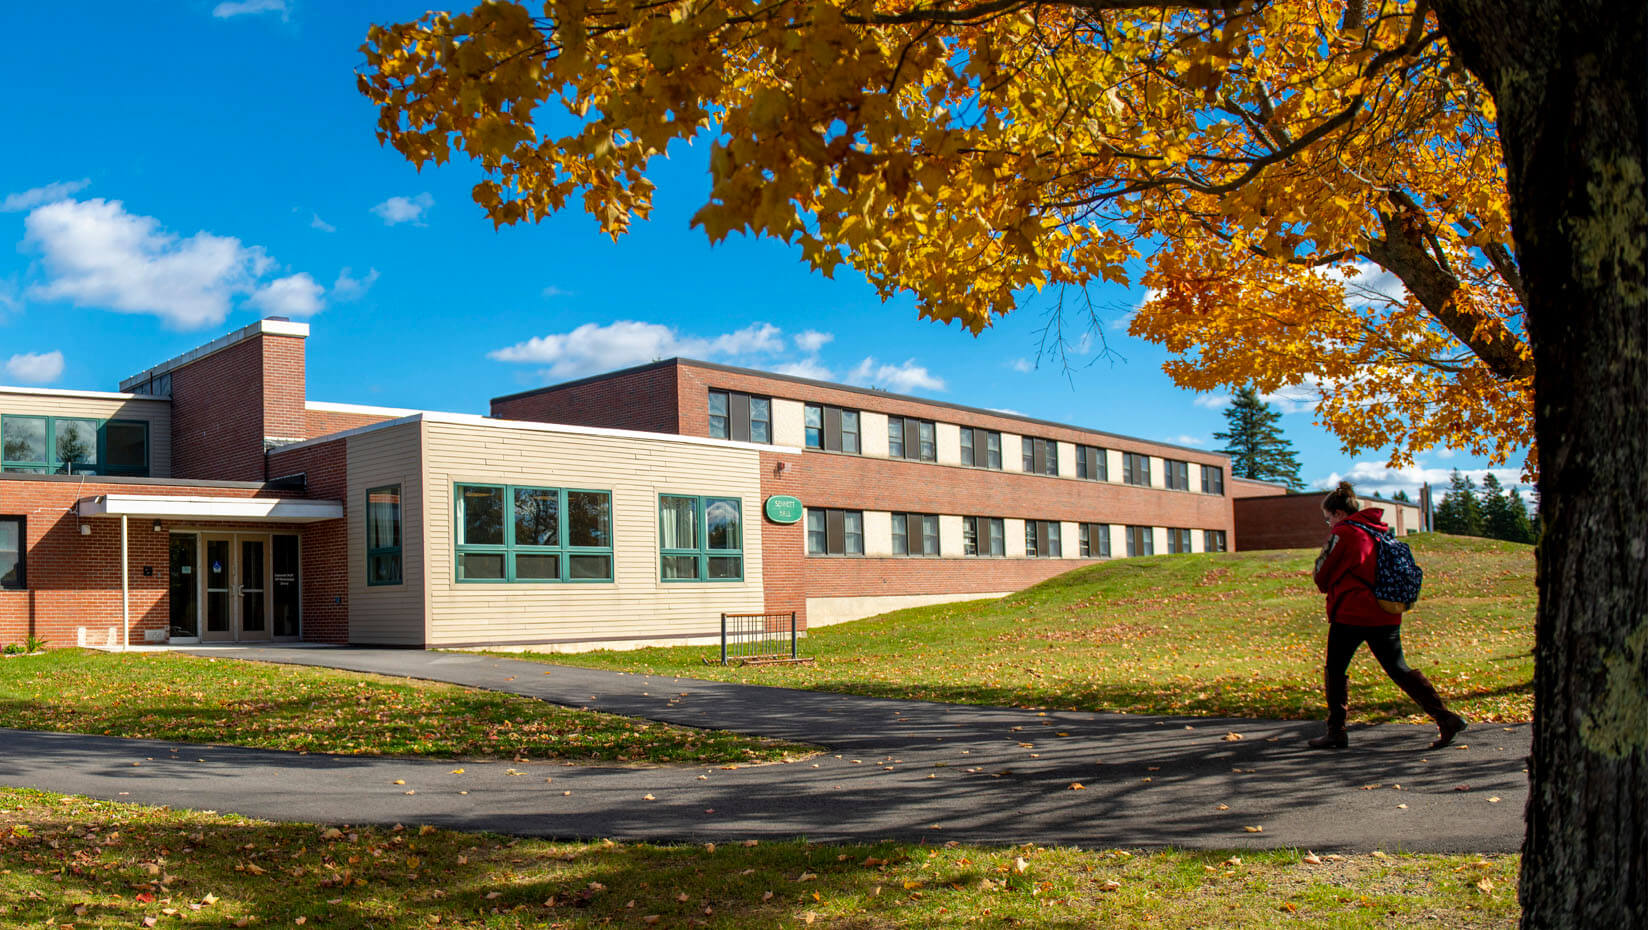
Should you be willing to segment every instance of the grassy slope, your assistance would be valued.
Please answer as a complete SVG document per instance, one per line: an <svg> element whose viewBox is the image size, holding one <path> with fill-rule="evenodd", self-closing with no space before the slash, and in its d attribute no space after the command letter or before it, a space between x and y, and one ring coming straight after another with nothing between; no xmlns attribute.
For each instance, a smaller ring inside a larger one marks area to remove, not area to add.
<svg viewBox="0 0 1648 930"><path fill-rule="evenodd" d="M419 928L751 927L920 928L947 927L1138 928L1439 928L1477 930L1515 927L1517 857L1370 855L1308 861L1300 851L1249 853L1083 851L1029 847L818 846L798 842L714 847L548 842L420 828L325 828L0 789L0 926L65 928L234 927Z"/></svg>
<svg viewBox="0 0 1648 930"><path fill-rule="evenodd" d="M802 747L720 731L698 730L561 707L528 698L445 685L326 670L159 653L119 655L68 649L35 656L0 660L0 726L320 752L483 758L548 758L616 761L717 763L773 760L807 751Z"/></svg>
<svg viewBox="0 0 1648 930"><path fill-rule="evenodd" d="M837 691L961 702L1091 710L1305 719L1321 715L1320 663L1326 632L1323 601L1308 577L1315 549L1121 559L1082 568L997 601L959 603L904 610L809 633L803 652L818 659L813 667L719 668L701 664L711 650L689 647L542 657L546 661ZM1477 720L1526 721L1531 715L1534 560L1530 546L1430 534L1407 538L1426 573L1425 600L1403 620L1403 639L1409 663L1424 671L1456 708ZM1422 719L1363 649L1352 667L1352 720Z"/></svg>

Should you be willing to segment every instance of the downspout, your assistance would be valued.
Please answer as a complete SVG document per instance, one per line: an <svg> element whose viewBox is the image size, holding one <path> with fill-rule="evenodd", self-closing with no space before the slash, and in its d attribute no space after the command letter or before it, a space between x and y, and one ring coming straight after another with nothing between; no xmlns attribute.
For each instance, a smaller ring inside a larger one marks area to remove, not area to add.
<svg viewBox="0 0 1648 930"><path fill-rule="evenodd" d="M122 598L122 630L121 651L126 651L129 646L129 568L128 545L128 526L129 518L128 514L121 514L121 568Z"/></svg>

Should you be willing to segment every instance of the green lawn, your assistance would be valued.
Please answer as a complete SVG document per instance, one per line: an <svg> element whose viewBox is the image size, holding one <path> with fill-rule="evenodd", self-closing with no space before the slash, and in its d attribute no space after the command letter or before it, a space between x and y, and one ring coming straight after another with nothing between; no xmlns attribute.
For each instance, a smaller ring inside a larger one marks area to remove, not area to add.
<svg viewBox="0 0 1648 930"><path fill-rule="evenodd" d="M959 702L1102 711L1308 719L1322 715L1320 660L1325 642L1324 600L1309 579L1315 549L1120 559L1079 569L1005 598L903 610L810 633L802 649L818 661L812 667L710 668L701 661L714 650L690 647L527 657L552 662L854 693ZM1403 622L1408 662L1426 673L1457 709L1474 719L1507 722L1531 719L1533 620L1536 605L1533 550L1525 545L1429 534L1407 538L1426 573L1424 600ZM1423 719L1364 649L1352 667L1352 720Z"/></svg>
<svg viewBox="0 0 1648 930"><path fill-rule="evenodd" d="M66 648L38 656L0 660L0 726L316 752L476 758L597 760L642 763L726 763L772 761L804 755L809 748L722 731L699 730L556 706L534 699L448 685L328 670L161 653L119 655Z"/></svg>
<svg viewBox="0 0 1648 930"><path fill-rule="evenodd" d="M1253 853L1082 851L1062 848L775 843L702 846L550 842L413 827L401 829L283 824L0 788L0 926L65 928L311 927L342 928L828 927L872 930L909 927L1184 928L1510 928L1516 925L1518 857L1402 855L1313 856L1303 851Z"/></svg>

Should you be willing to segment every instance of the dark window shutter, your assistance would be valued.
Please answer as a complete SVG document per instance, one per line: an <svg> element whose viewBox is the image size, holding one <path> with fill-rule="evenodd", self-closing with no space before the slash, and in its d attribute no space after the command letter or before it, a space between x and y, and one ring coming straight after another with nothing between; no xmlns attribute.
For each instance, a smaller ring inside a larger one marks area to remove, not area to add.
<svg viewBox="0 0 1648 930"><path fill-rule="evenodd" d="M1098 524L1085 524L1084 529L1087 539L1088 549L1090 557L1099 557L1101 552L1098 530Z"/></svg>
<svg viewBox="0 0 1648 930"><path fill-rule="evenodd" d="M973 428L971 432L973 437L973 459L972 464L976 467L988 467L988 440L986 430Z"/></svg>
<svg viewBox="0 0 1648 930"><path fill-rule="evenodd" d="M741 393L729 393L729 403L730 439L737 441L750 441L750 412L749 395Z"/></svg>
<svg viewBox="0 0 1648 930"><path fill-rule="evenodd" d="M1033 454L1032 458L1033 466L1033 471L1037 474L1046 474L1047 448L1045 442L1041 440L1033 440Z"/></svg>
<svg viewBox="0 0 1648 930"><path fill-rule="evenodd" d="M845 554L845 512L841 510L826 510L826 552L830 554Z"/></svg>
<svg viewBox="0 0 1648 930"><path fill-rule="evenodd" d="M911 459L920 459L921 455L920 448L919 421L913 418L905 417L903 421L903 426L905 457Z"/></svg>
<svg viewBox="0 0 1648 930"><path fill-rule="evenodd" d="M1088 479L1096 481L1099 477L1097 462L1097 450L1093 447L1083 447L1082 452L1085 465L1085 474Z"/></svg>
<svg viewBox="0 0 1648 930"><path fill-rule="evenodd" d="M1048 521L1036 521L1037 539L1037 555L1045 557L1051 554L1049 526ZM1038 457L1043 457L1043 448L1038 446Z"/></svg>
<svg viewBox="0 0 1648 930"><path fill-rule="evenodd" d="M824 410L824 449L831 451L842 451L841 430L841 409L827 406Z"/></svg>

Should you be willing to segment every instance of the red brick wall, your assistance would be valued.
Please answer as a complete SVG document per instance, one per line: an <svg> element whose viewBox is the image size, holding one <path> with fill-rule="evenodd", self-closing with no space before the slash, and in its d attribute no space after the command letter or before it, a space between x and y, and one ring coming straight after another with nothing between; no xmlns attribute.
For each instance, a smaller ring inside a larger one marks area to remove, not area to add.
<svg viewBox="0 0 1648 930"><path fill-rule="evenodd" d="M677 366L672 363L492 400L491 415L500 418L668 433L679 433L675 383Z"/></svg>
<svg viewBox="0 0 1648 930"><path fill-rule="evenodd" d="M264 480L264 437L305 438L307 427L304 408L305 379L304 338L261 333L172 371L172 463L174 477L209 480L258 481Z"/></svg>
<svg viewBox="0 0 1648 930"><path fill-rule="evenodd" d="M1243 498L1234 501L1235 529L1232 548L1238 550L1300 548L1318 547L1326 541L1329 531L1324 522L1321 506L1323 494L1307 494Z"/></svg>
<svg viewBox="0 0 1648 930"><path fill-rule="evenodd" d="M302 628L304 641L349 643L348 616L349 603L347 518L306 524L301 545ZM334 440L284 452L277 450L269 454L271 474L277 476L305 473L307 482L307 497L344 502L347 513L347 440Z"/></svg>
<svg viewBox="0 0 1648 930"><path fill-rule="evenodd" d="M301 337L265 334L253 340L262 343L263 436L290 439L308 438L306 402L306 372L305 339Z"/></svg>
<svg viewBox="0 0 1648 930"><path fill-rule="evenodd" d="M1287 488L1264 482L1258 482L1240 478L1233 478L1227 482L1227 492L1235 499L1258 497L1273 497L1287 495L1289 492Z"/></svg>
<svg viewBox="0 0 1648 930"><path fill-rule="evenodd" d="M714 388L900 416L911 416L935 421L1146 454L1156 458L1167 457L1196 464L1219 465L1227 468L1226 481L1229 485L1228 459L1221 455L1072 428L1038 424L1001 415L958 409L880 393L867 393L679 363L678 397L680 434L708 436L708 390ZM1017 459L1021 454L1020 447L1003 448L1004 459ZM1193 487L1200 489L1200 470L1191 469L1190 478Z"/></svg>
<svg viewBox="0 0 1648 930"><path fill-rule="evenodd" d="M805 521L786 525L773 522L765 518L765 500L774 495L789 495L806 501L801 455L764 452L760 456L761 478L761 499L757 505L762 525L762 564L765 610L769 612L796 612L798 621L804 629L806 618L807 581L805 559ZM782 462L786 471L781 476L777 470Z"/></svg>
<svg viewBox="0 0 1648 930"><path fill-rule="evenodd" d="M395 416L328 411L305 409L305 426L302 435L307 438L317 438L367 426L397 418Z"/></svg>
<svg viewBox="0 0 1648 930"><path fill-rule="evenodd" d="M28 635L40 636L54 646L74 646L77 627L86 626L100 631L121 625L120 519L106 517L81 519L72 510L80 499L105 493L245 498L296 495L259 489L85 482L74 479L0 479L0 515L26 517L26 591L0 590L0 642L18 642ZM153 532L150 518L132 518L128 536L131 644L143 644L143 630L169 627L169 529L200 528L202 524L163 520L161 532ZM242 525L215 522L210 528L232 530L238 526L254 530L307 534L306 527L271 524ZM81 535L79 525L91 526L91 535ZM144 576L144 566L152 567L153 574Z"/></svg>

